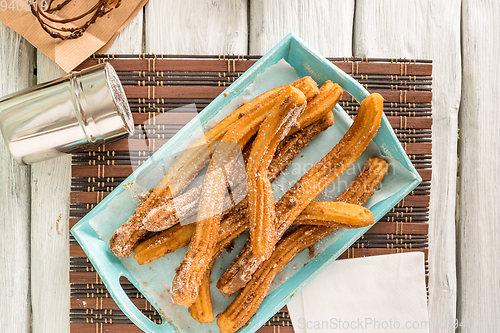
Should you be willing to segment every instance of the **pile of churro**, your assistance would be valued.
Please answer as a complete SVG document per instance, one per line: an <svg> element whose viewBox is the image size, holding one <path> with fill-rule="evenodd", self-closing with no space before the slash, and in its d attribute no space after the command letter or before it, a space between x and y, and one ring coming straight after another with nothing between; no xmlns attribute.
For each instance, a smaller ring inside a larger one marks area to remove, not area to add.
<svg viewBox="0 0 500 333"><path fill-rule="evenodd" d="M342 96L343 89L329 80L321 87L310 77L304 77L288 85L277 87L244 104L216 125L175 161L157 187L150 191L127 222L116 230L110 240L110 247L117 256L126 257L132 254L139 264L146 264L184 247L188 248L172 282L171 295L174 302L186 307L193 318L202 324L215 321L210 291L210 277L215 260L237 238L249 232L247 243L217 282L217 288L226 295L240 292L230 305L216 317L221 333L237 332L254 315L268 292L274 277L298 254L329 235L338 228L359 228L374 224L373 214L363 205L375 191L388 169L389 163L379 158L371 158L348 188L334 201L313 201L321 192L358 159L378 131L383 113L383 98L378 94L371 94L361 102L358 114L348 131L332 150L302 176L278 201L274 201L271 184L292 161L316 136L333 125L334 118L332 110ZM242 159L244 175L234 171L239 162L230 146L237 147ZM189 186L202 170L206 170L202 184ZM241 187L246 190L240 200L232 200ZM229 145L216 145L215 142L225 142ZM187 219L194 223L180 223Z"/></svg>

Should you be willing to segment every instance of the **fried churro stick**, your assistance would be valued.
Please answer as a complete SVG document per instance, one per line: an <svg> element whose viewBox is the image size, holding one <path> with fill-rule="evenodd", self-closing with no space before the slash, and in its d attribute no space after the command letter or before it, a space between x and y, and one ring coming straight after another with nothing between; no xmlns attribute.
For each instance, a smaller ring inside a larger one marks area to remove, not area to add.
<svg viewBox="0 0 500 333"><path fill-rule="evenodd" d="M247 186L248 196L247 213L250 224L250 239L253 252L264 260L270 256L274 248L276 232L275 226L276 218L271 182L267 176L267 171L278 145L287 134L290 128L295 122L306 106L306 100L296 88L290 87L290 90L296 90L295 96L290 93L290 98L294 98L293 107L283 109L280 105L276 105L259 128L258 134L252 146L247 166Z"/></svg>
<svg viewBox="0 0 500 333"><path fill-rule="evenodd" d="M368 209L360 205L341 202L311 202L294 221L293 224L298 225L312 225L335 226L349 228L358 228L367 226L374 223L372 214Z"/></svg>
<svg viewBox="0 0 500 333"><path fill-rule="evenodd" d="M173 281L171 291L172 298L175 303L189 307L198 298L198 289L204 274L207 269L215 247L222 213L222 207L226 186L226 175L231 164L233 150L225 147L215 148L210 161L210 168L205 176L200 204L198 211L196 229L185 256L178 269ZM247 144L244 140L254 127L261 124L264 118L260 115L251 114L245 116L236 122L234 126L230 128L224 136L223 141L234 142L242 148ZM301 91L289 85L284 91L283 95L279 96L271 110L272 114L276 112L290 112L305 104L305 96ZM258 121L259 117L263 119Z"/></svg>
<svg viewBox="0 0 500 333"><path fill-rule="evenodd" d="M219 234L219 238L209 265L208 269L206 270L199 288L198 298L195 301L188 309L192 317L200 323L206 323L213 322L214 318L210 290L210 277L213 266L216 260L219 256L230 244L233 241L244 233L249 230L249 226L248 219L244 210L227 218L221 222L221 230Z"/></svg>
<svg viewBox="0 0 500 333"><path fill-rule="evenodd" d="M188 245L195 230L195 224L188 224L184 226L178 224L160 233L156 234L137 245L134 249L134 257L140 265L146 264L151 262L154 260L162 257L169 253L171 253L178 249Z"/></svg>
<svg viewBox="0 0 500 333"><path fill-rule="evenodd" d="M275 180L283 170L287 168L292 161L306 145L310 143L318 134L330 127L333 123L333 116L332 112L328 112L323 118L283 140L277 150L268 171L268 177L271 182ZM155 235L153 239L149 238L140 243L134 250L135 254L134 257L139 264L148 263L154 260L189 244L191 237L194 232L194 225L186 225L174 230L175 232L170 231L172 228L167 229ZM229 217L243 210L246 212L246 200L242 200L238 205L224 212L224 216ZM179 201L190 205L189 200L199 200L199 192L195 195L186 193L179 197ZM182 207L182 205L178 205L172 209ZM222 227L226 218L220 223ZM172 241L172 237L176 237L176 241ZM196 210L193 210L191 215L195 214ZM197 208L198 201L195 203ZM181 199L182 196L186 199ZM188 216L188 213L183 214Z"/></svg>
<svg viewBox="0 0 500 333"><path fill-rule="evenodd" d="M217 322L221 333L231 333L235 332L247 322L256 312L266 295L274 278L287 264L293 260L296 255L329 235L336 230L336 227L314 226L309 225L298 227L279 241L271 257L260 266L250 281L224 312L219 315ZM359 183L348 187L341 197L351 203L356 202L362 204L372 195L388 169L388 163L383 160L376 158L369 159L364 168L353 183Z"/></svg>
<svg viewBox="0 0 500 333"><path fill-rule="evenodd" d="M291 128L290 133L294 133L300 129L306 127L320 119L329 112L333 109L333 108L338 102L342 96L343 90L339 85L328 80L319 90L319 93L310 101L308 101L307 106L303 113L300 116L298 120L299 128Z"/></svg>
<svg viewBox="0 0 500 333"><path fill-rule="evenodd" d="M147 229L143 226L142 221L149 212L182 192L208 163L209 155L205 142L221 140L242 118L251 118L254 122L254 128L246 132L240 143L244 145L257 131L258 126L263 120L267 111L273 106L277 98L289 84L271 90L244 104L224 119L188 148L172 166L156 187L152 190L150 194L137 208L134 214L121 226L115 231L110 239L110 247L116 256L127 257L132 253L133 249L147 234ZM290 84L302 91L308 100L312 99L318 92L317 83L310 77L304 77Z"/></svg>
<svg viewBox="0 0 500 333"><path fill-rule="evenodd" d="M381 95L374 93L364 99L354 122L341 140L326 156L301 177L283 196L276 204L276 211L278 224L277 231L277 238L279 240L295 219L316 196L322 191L354 162L366 148L378 130L383 112L383 99ZM229 295L244 287L262 262L259 257L254 255L247 243L218 281L217 286L222 293Z"/></svg>

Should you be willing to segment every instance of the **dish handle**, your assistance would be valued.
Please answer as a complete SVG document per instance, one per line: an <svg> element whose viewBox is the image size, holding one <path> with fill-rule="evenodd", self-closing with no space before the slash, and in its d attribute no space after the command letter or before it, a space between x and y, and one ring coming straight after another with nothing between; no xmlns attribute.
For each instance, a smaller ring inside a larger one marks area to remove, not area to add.
<svg viewBox="0 0 500 333"><path fill-rule="evenodd" d="M152 321L141 312L127 295L120 284L119 279L123 276L130 280L130 277L126 276L123 272L118 272L117 277L118 275L117 283L112 283L107 286L115 301L125 315L137 325L142 330L146 332L167 333L179 332L172 323L167 320L162 316L163 324L157 324Z"/></svg>

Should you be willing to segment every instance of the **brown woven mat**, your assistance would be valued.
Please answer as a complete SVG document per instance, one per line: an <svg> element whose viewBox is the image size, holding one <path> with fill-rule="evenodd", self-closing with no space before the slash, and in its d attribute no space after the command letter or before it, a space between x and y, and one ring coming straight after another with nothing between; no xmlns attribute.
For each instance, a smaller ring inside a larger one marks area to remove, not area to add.
<svg viewBox="0 0 500 333"><path fill-rule="evenodd" d="M133 169L131 165L140 165L191 119L197 114L195 110L168 111L195 102L198 113L255 62L258 56L213 56L99 55L85 61L79 69L108 60L117 71L129 100L136 126L140 125L142 130L135 134L135 140L123 140L107 145L96 150L73 154L70 217L70 228L76 223L130 174ZM400 141L423 179L422 183L395 207L361 238L352 245L340 258L349 258L414 251L425 252L427 280L428 276L428 214L431 174L431 105L432 95L431 88L432 62L427 60L388 59L336 58L330 60L341 69L350 74L371 92L379 92L385 97L384 110ZM141 332L120 310L108 293L101 280L75 239L70 235L70 279L71 301L70 319L72 333L129 332ZM294 330L286 307L281 310L257 332L290 333ZM139 292L125 279L122 284L126 292L138 308L153 321L161 323L161 318ZM349 114L356 115L359 104L346 93L340 103ZM154 115L162 114L157 123Z"/></svg>

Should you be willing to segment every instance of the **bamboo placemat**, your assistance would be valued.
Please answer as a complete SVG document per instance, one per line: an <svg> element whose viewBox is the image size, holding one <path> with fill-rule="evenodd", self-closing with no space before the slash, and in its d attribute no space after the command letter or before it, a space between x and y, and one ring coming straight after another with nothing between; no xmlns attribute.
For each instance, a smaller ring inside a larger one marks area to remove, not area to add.
<svg viewBox="0 0 500 333"><path fill-rule="evenodd" d="M141 126L132 139L119 141L94 150L74 154L72 160L70 227L75 224L128 176L133 170L132 165L139 166L200 111L255 62L259 56L225 55L214 56L162 55L141 54L137 55L97 55L85 61L78 69L106 61L112 64L120 77L133 113L135 126ZM340 258L350 258L415 251L425 252L427 282L428 280L428 211L430 195L431 167L431 138L432 62L428 60L347 58L330 58L332 62L341 69L350 74L371 92L380 92L385 99L384 110L401 143L423 179L422 183L406 197L361 238L352 245ZM70 279L71 301L70 319L72 333L131 332L141 332L120 310L108 293L101 280L75 239L70 234ZM147 301L125 278L122 285L134 304L153 321L161 323L161 318ZM293 329L288 312L285 306L258 333L274 332L292 333ZM349 114L355 116L360 105L346 92L339 103ZM191 109L172 110L194 102L197 110Z"/></svg>

